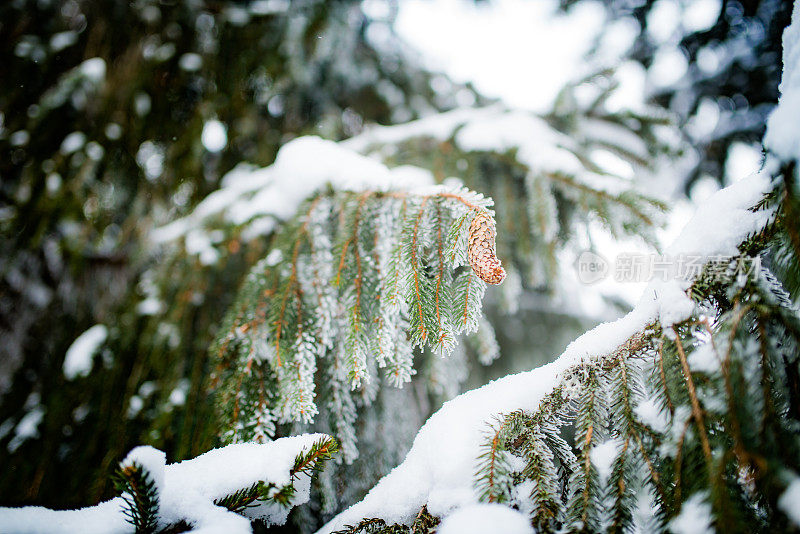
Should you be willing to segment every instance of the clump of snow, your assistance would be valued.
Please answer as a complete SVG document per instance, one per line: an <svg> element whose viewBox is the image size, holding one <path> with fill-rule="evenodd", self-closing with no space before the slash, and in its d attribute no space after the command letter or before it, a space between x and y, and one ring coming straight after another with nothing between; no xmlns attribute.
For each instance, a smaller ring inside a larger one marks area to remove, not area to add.
<svg viewBox="0 0 800 534"><path fill-rule="evenodd" d="M597 472L601 482L603 483L610 477L614 461L619 453L620 449L620 444L618 440L610 439L594 446L590 452L590 459Z"/></svg>
<svg viewBox="0 0 800 534"><path fill-rule="evenodd" d="M76 43L78 39L78 34L74 31L63 31L53 35L50 40L50 47L53 52L58 52Z"/></svg>
<svg viewBox="0 0 800 534"><path fill-rule="evenodd" d="M444 519L437 531L440 534L485 534L489 532L501 532L505 534L533 534L534 530L526 516L519 512L501 504L495 503L491 504L480 504L468 506L459 509Z"/></svg>
<svg viewBox="0 0 800 534"><path fill-rule="evenodd" d="M213 217L220 217L228 223L239 225L253 221L246 236L253 238L261 235L259 231L271 231L274 225L273 219L284 220L293 216L302 202L329 183L343 191L413 189L433 184L433 175L425 169L407 166L390 169L377 160L360 154L340 144L309 135L291 141L281 148L273 165L262 169L242 163L223 177L222 188L207 196L189 215L155 230L152 239L161 243L184 237L191 240L193 253L200 254L205 263L213 263L216 259L213 243L203 227L205 221Z"/></svg>
<svg viewBox="0 0 800 534"><path fill-rule="evenodd" d="M153 297L150 297L145 299L138 303L136 309L138 314L143 315L156 315L163 312L165 306L164 302L157 298Z"/></svg>
<svg viewBox="0 0 800 534"><path fill-rule="evenodd" d="M179 62L179 67L183 70L189 72L193 72L199 70L202 66L203 61L201 56L195 53L185 53L180 57Z"/></svg>
<svg viewBox="0 0 800 534"><path fill-rule="evenodd" d="M69 134L65 137L61 144L60 151L65 154L70 154L82 148L86 141L86 135L82 132L77 131Z"/></svg>
<svg viewBox="0 0 800 534"><path fill-rule="evenodd" d="M718 191L702 203L670 247L665 250L665 256L675 258L697 256L708 258L737 256L739 244L748 236L760 230L774 215L771 210L750 211L771 188L771 169L768 164L762 171ZM693 280L678 276L676 272L672 272L663 280L653 280L645 291L637 308L641 308L648 299L657 306L658 316L663 328L668 331L672 325L690 317L694 309L694 304L686 293ZM670 268L677 271L677 263Z"/></svg>
<svg viewBox="0 0 800 534"><path fill-rule="evenodd" d="M765 147L783 160L800 159L800 121L796 120L800 113L800 4L795 3L792 22L784 31L783 38L783 62L784 68L781 82L779 89L781 94L778 104L774 109L767 123L767 130L764 140Z"/></svg>
<svg viewBox="0 0 800 534"><path fill-rule="evenodd" d="M89 80L95 83L102 81L105 77L106 73L106 63L102 58L96 57L84 61L79 67L80 72Z"/></svg>
<svg viewBox="0 0 800 534"><path fill-rule="evenodd" d="M712 343L704 343L698 347L688 355L688 363L691 370L708 374L712 374L720 369L721 363Z"/></svg>
<svg viewBox="0 0 800 534"><path fill-rule="evenodd" d="M343 190L362 190L366 189L389 190L398 186L415 187L432 183L431 174L421 169L427 179L425 183L407 184L408 173L406 169L400 178L379 161L361 155L345 148L336 143L313 136L294 139L281 148L271 169L274 178L252 198L235 202L228 213L229 219L235 223L240 223L259 215L269 214L284 220L294 215L300 203L325 185L330 183Z"/></svg>
<svg viewBox="0 0 800 534"><path fill-rule="evenodd" d="M137 464L144 468L151 478L158 492L163 488L164 482L166 459L165 453L150 446L138 446L131 450L121 464L124 467L130 466Z"/></svg>
<svg viewBox="0 0 800 534"><path fill-rule="evenodd" d="M705 493L700 492L691 496L682 506L679 514L669 522L669 530L675 534L713 534L714 530L712 527L712 511L711 506L707 501L707 497Z"/></svg>
<svg viewBox="0 0 800 534"><path fill-rule="evenodd" d="M795 477L780 497L778 501L778 506L787 516L796 527L800 527L800 477Z"/></svg>
<svg viewBox="0 0 800 534"><path fill-rule="evenodd" d="M443 517L458 507L477 504L479 500L473 485L473 475L487 423L493 415L518 409L535 409L541 399L551 388L559 373L566 368L568 358L563 358L529 372L508 376L463 394L448 402L430 418L418 433L405 461L380 480L364 499L338 515L321 530L320 534L329 533L355 523L366 517L381 517L390 523L410 524L419 510L426 503L431 514Z"/></svg>
<svg viewBox="0 0 800 534"><path fill-rule="evenodd" d="M720 0L696 0L687 5L684 9L682 20L685 29L692 32L697 32L706 30L712 26L719 16L721 5Z"/></svg>
<svg viewBox="0 0 800 534"><path fill-rule="evenodd" d="M159 524L163 526L186 520L193 528L193 532L237 534L250 532L250 518L262 518L270 525L285 523L291 506L285 507L276 504L248 507L245 517L215 505L214 501L261 480L274 483L279 487L291 482L291 470L297 455L310 449L311 445L326 436L322 434L306 434L279 439L265 444L247 443L230 445L210 451L196 458L165 466L164 453L151 447L137 447L130 452L122 465L137 461L150 472L159 490ZM87 534L129 534L134 532L133 526L125 521L122 498L116 498L95 506L78 510L56 511L40 507L0 508L0 531L5 534L68 533L81 532ZM296 490L290 504L294 506L307 502L310 492L310 476L302 474L294 482Z"/></svg>
<svg viewBox="0 0 800 534"><path fill-rule="evenodd" d="M12 146L21 146L25 145L29 142L30 138L30 133L26 130L19 130L12 133L9 138L9 141Z"/></svg>
<svg viewBox="0 0 800 534"><path fill-rule="evenodd" d="M342 142L343 146L365 153L383 146L400 143L415 137L430 137L439 141L453 140L461 150L503 152L515 150L517 160L532 172L545 173L549 172L572 173L579 181L614 195L631 188L631 182L614 176L614 170L619 168L619 160L606 158L599 166L604 172L597 173L587 170L574 152L577 148L575 140L554 128L539 116L529 111L507 110L498 104L486 107L459 109L395 126L373 126L357 136ZM623 128L600 120L589 120L580 124L581 131L575 137L621 145L632 153L644 158L648 156L646 147L639 138ZM631 174L631 169L625 168L622 174Z"/></svg>
<svg viewBox="0 0 800 534"><path fill-rule="evenodd" d="M106 341L108 334L107 327L101 324L93 326L76 338L67 350L63 364L63 371L64 375L68 380L72 380L80 376L86 376L91 372L94 356L102 344Z"/></svg>
<svg viewBox="0 0 800 534"><path fill-rule="evenodd" d="M667 415L658 405L655 399L650 398L637 405L634 411L639 420L657 432L662 433L666 431L669 423Z"/></svg>
<svg viewBox="0 0 800 534"><path fill-rule="evenodd" d="M201 135L201 142L206 149L211 152L220 152L227 144L228 139L226 126L220 121L216 119L205 122Z"/></svg>
<svg viewBox="0 0 800 534"><path fill-rule="evenodd" d="M458 127L470 122L490 119L503 111L503 107L499 105L480 108L471 108L459 109L430 116L403 124L391 126L372 126L357 136L342 142L342 145L358 152L365 152L373 145L397 144L414 137L430 137L442 141L447 140Z"/></svg>
<svg viewBox="0 0 800 534"><path fill-rule="evenodd" d="M38 428L44 416L44 410L41 406L37 405L24 415L14 429L14 436L9 442L7 446L8 451L14 453L23 443L29 439L36 438L40 435Z"/></svg>
<svg viewBox="0 0 800 534"><path fill-rule="evenodd" d="M123 501L119 497L99 504L95 506L78 510L53 510L37 506L33 506L21 508L0 508L0 531L9 534L45 534L64 533L103 534L131 534L135 531L123 514Z"/></svg>

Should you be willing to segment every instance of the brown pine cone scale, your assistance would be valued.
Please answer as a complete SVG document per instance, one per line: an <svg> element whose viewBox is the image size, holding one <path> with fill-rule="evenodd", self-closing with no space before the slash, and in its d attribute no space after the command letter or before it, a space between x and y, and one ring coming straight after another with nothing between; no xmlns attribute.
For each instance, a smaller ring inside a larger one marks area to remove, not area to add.
<svg viewBox="0 0 800 534"><path fill-rule="evenodd" d="M475 216L470 226L468 236L468 256L471 267L477 276L489 284L495 285L501 283L506 275L505 271L496 255L495 245L496 241L496 232L494 219L484 212L480 212Z"/></svg>

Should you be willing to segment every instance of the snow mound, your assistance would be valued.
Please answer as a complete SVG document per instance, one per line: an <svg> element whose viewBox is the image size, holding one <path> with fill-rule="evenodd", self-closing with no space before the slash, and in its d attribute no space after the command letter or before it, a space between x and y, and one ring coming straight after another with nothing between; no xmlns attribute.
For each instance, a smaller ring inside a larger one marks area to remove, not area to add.
<svg viewBox="0 0 800 534"><path fill-rule="evenodd" d="M800 4L795 3L791 23L784 31L783 38L783 62L784 68L779 88L781 95L778 104L772 112L767 124L767 132L764 139L764 146L783 160L800 159L800 123L797 119L800 114Z"/></svg>
<svg viewBox="0 0 800 534"><path fill-rule="evenodd" d="M80 376L86 376L91 372L93 361L93 357L101 345L106 341L108 334L106 326L99 324L93 326L76 338L67 350L63 364L63 371L64 375L68 380L72 380Z"/></svg>
<svg viewBox="0 0 800 534"><path fill-rule="evenodd" d="M462 508L445 518L438 530L438 534L485 534L489 532L501 532L505 534L533 534L534 531L525 515L506 506L499 504L480 504Z"/></svg>
<svg viewBox="0 0 800 534"><path fill-rule="evenodd" d="M284 220L293 216L302 202L329 184L340 190L371 190L386 191L400 188L408 190L432 184L434 180L431 173L425 169L407 166L390 169L377 160L360 154L338 143L313 136L295 138L280 149L273 165L263 168L241 163L223 177L221 188L207 196L190 214L153 231L152 238L157 244L183 237L187 237L187 250L191 241L191 252L201 254L212 246L213 239L203 227L207 219L220 216L225 222L236 225L251 224L244 233L251 239L269 232L275 227L275 220ZM208 263L215 261L216 255L207 253Z"/></svg>
<svg viewBox="0 0 800 534"><path fill-rule="evenodd" d="M787 516L796 527L800 527L800 477L794 477L794 478L778 500L778 506Z"/></svg>
<svg viewBox="0 0 800 534"><path fill-rule="evenodd" d="M284 524L291 507L307 502L310 494L310 477L302 473L294 483L297 490L288 508L273 504L247 508L247 518L213 504L215 500L252 485L258 481L272 482L279 487L291 482L291 470L298 453L309 450L316 441L328 437L323 434L305 434L280 439L264 444L249 443L235 444L212 450L193 459L165 466L164 453L151 447L138 447L132 450L123 462L125 466L135 462L144 466L152 476L159 491L160 527L183 520L189 523L195 532L237 534L250 532L250 518L262 518L269 524ZM124 503L120 497L90 507L77 510L56 511L40 507L0 508L0 532L5 534L70 533L80 532L86 534L129 534L134 532L133 526L127 522L123 513Z"/></svg>
<svg viewBox="0 0 800 534"><path fill-rule="evenodd" d="M131 450L121 464L124 467L130 466L137 464L143 467L153 480L155 486L160 495L164 484L166 460L166 456L164 452L149 446L139 446Z"/></svg>
<svg viewBox="0 0 800 534"><path fill-rule="evenodd" d="M712 521L712 511L711 506L707 501L707 496L703 493L698 493L691 496L682 506L679 514L669 522L669 530L675 534L712 534L715 532L711 525Z"/></svg>

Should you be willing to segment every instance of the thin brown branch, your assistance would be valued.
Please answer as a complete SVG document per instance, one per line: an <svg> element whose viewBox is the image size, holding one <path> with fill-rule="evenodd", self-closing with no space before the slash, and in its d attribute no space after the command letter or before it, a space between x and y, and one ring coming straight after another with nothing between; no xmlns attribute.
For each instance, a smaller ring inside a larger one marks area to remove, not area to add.
<svg viewBox="0 0 800 534"><path fill-rule="evenodd" d="M419 278L420 277L417 262L417 243L420 223L424 214L424 210L428 197L424 197L421 204L419 213L414 227L411 248L411 265L413 274L415 295L416 299L419 317L419 325L420 335L423 340L427 337L425 330L421 297Z"/></svg>
<svg viewBox="0 0 800 534"><path fill-rule="evenodd" d="M674 405L671 399L667 385L666 374L665 372L663 346L664 342L662 338L659 343L658 349L659 361L659 368L660 376L667 406L670 412L670 414L674 414Z"/></svg>
<svg viewBox="0 0 800 534"><path fill-rule="evenodd" d="M586 524L589 508L589 484L591 465L591 458L590 453L591 441L593 433L593 425L590 424L588 427L583 450L584 454L584 469L585 483L582 494L583 502L583 507L582 520L584 524ZM594 397L594 392L591 396Z"/></svg>
<svg viewBox="0 0 800 534"><path fill-rule="evenodd" d="M675 479L674 483L675 487L675 495L674 502L681 503L681 483L682 467L683 447L686 434L690 425L691 419L687 419L684 424L679 440L678 440L674 466L675 475Z"/></svg>
<svg viewBox="0 0 800 534"><path fill-rule="evenodd" d="M686 382L692 406L692 413L698 428L698 432L700 436L703 452L708 464L708 468L711 469L712 463L712 457L711 450L706 431L701 408L692 377L682 342L679 334L677 328L673 327L673 331L676 337L675 340L682 368Z"/></svg>
<svg viewBox="0 0 800 534"><path fill-rule="evenodd" d="M473 279L473 275L471 273L468 277L466 292L466 295L464 301L463 320L463 324L466 325L468 318L469 297L472 279Z"/></svg>
<svg viewBox="0 0 800 534"><path fill-rule="evenodd" d="M300 230L294 244L292 257L290 277L285 291L281 301L281 305L278 318L275 322L276 329L275 338L275 351L276 365L281 368L282 364L280 356L280 342L286 309L288 303L289 295L293 292L298 295L295 285L298 281L297 270L297 262L299 255L300 247L303 241L307 236L307 232L310 214L319 198L316 198L306 216L306 220Z"/></svg>
<svg viewBox="0 0 800 534"><path fill-rule="evenodd" d="M437 236L438 258L438 271L436 288L435 293L435 303L437 323L439 328L438 335L439 341L441 342L443 336L442 331L442 325L440 309L440 292L443 279L443 271L444 267L442 234L441 221L441 211L440 206L437 205L436 209L437 217Z"/></svg>
<svg viewBox="0 0 800 534"><path fill-rule="evenodd" d="M633 214L648 226L652 226L654 223L650 217L637 207L624 201L620 198L602 190L594 189L567 176L556 173L548 173L547 175L550 179L578 190L587 195L620 205L624 206Z"/></svg>

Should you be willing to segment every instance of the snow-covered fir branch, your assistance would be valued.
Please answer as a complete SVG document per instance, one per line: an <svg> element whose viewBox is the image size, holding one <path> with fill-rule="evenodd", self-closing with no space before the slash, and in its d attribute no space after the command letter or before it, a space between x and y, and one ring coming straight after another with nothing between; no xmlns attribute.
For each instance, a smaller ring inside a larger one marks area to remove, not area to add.
<svg viewBox="0 0 800 534"><path fill-rule="evenodd" d="M553 111L545 116L495 105L444 112L401 125L370 127L357 136L338 143L305 136L283 145L273 166L261 169L242 163L223 179L222 188L208 196L187 216L155 230L153 240L164 244L184 241L186 251L209 265L226 258L232 238L236 248L266 235L295 214L301 202L327 185L343 190L377 190L406 189L432 183L459 183L493 198L505 207L497 215L497 228L506 236L497 243L500 257L508 258L506 267L512 277L520 279L526 287L568 291L559 285L564 250L582 250L594 246L587 228L597 226L615 237L637 237L655 246L655 230L662 226L665 208L662 173L690 158L688 149L668 116L657 109L608 111L603 104L616 88L613 71L602 71L565 87Z"/></svg>
<svg viewBox="0 0 800 534"><path fill-rule="evenodd" d="M320 533L332 532L365 518L378 518L388 525L410 525L421 509L440 519L482 501L507 504L525 513L537 531L648 531L699 532L797 528L795 483L800 466L798 361L800 314L780 282L761 262L765 254L784 272L791 272L800 263L800 240L796 240L798 132L793 118L800 58L796 55L800 8L795 7L794 24L786 31L783 97L771 121L765 141L768 155L762 171L717 193L702 205L666 254L674 257L692 253L705 258L700 273L690 276L671 275L651 283L634 309L622 319L601 325L577 339L555 362L526 373L509 376L450 401L422 427L405 461L382 479L363 500L333 519Z"/></svg>
<svg viewBox="0 0 800 534"><path fill-rule="evenodd" d="M315 374L319 368L329 377L325 384L347 398L353 394L371 404L376 384L382 380L399 387L409 381L414 370L413 348L429 347L442 357L452 352L458 336L477 331L481 313L481 301L487 282L498 283L505 274L495 255L491 200L463 188L432 186L410 191L331 191L319 193L303 204L297 217L289 222L274 236L272 251L251 270L224 324L216 345L217 363L213 376L219 408L231 442L272 437L275 423L311 422L318 413ZM337 433L349 460L355 445L341 428ZM330 408L338 418L343 417L341 401ZM375 368L383 368L383 377L376 376Z"/></svg>
<svg viewBox="0 0 800 534"><path fill-rule="evenodd" d="M264 444L235 444L212 450L196 458L166 466L164 453L151 447L136 447L120 464L117 477L120 496L92 507L76 510L59 511L38 507L0 509L0 531L10 534L61 533L113 534L179 532L202 532L251 533L251 521L259 521L267 526L284 524L291 509L308 501L312 475L337 452L337 442L324 434L308 434L284 438Z"/></svg>

